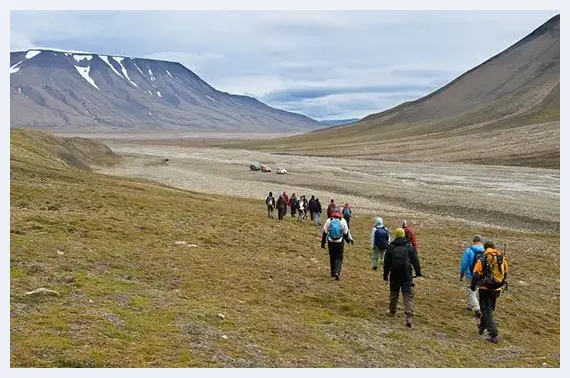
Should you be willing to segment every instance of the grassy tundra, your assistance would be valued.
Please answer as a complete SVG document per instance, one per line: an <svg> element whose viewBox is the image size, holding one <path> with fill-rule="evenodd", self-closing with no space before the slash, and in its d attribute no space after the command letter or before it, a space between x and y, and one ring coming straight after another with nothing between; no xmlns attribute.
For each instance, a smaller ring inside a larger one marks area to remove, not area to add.
<svg viewBox="0 0 570 378"><path fill-rule="evenodd" d="M372 218L358 215L351 223L356 244L347 247L341 282L330 280L327 252L319 247L321 231L315 225L299 224L289 217L282 224L267 219L263 202L245 199L237 201L213 195L185 191L142 180L123 179L98 174L89 167L120 163L120 159L104 146L81 139L62 139L39 133L11 129L10 318L11 367L467 367L560 366L559 235L534 234L470 228L453 223L416 227L423 278L416 285L414 329L405 329L401 305L396 318L387 318L388 290L379 273L370 270L369 236ZM476 321L466 310L465 282L458 282L458 268L463 246L476 232L508 245L507 256L511 266L509 291L499 298L496 314L502 342L492 346L477 334ZM59 296L24 294L40 287L58 291ZM387 225L393 229L397 219L386 218Z"/></svg>

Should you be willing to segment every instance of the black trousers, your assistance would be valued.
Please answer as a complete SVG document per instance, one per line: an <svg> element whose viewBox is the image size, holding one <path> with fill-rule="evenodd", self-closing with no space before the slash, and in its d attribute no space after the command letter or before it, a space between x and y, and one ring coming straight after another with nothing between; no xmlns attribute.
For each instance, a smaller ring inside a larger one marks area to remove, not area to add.
<svg viewBox="0 0 570 378"><path fill-rule="evenodd" d="M344 218L347 223L347 227L350 228L350 217L346 218L348 217L344 217Z"/></svg>
<svg viewBox="0 0 570 378"><path fill-rule="evenodd" d="M286 211L285 208L281 207L278 207L278 220L283 220L283 218L285 214Z"/></svg>
<svg viewBox="0 0 570 378"><path fill-rule="evenodd" d="M344 239L342 242L336 243L328 241L328 248L330 260L330 264L331 276L333 276L338 273L340 275L342 267L343 258L344 244Z"/></svg>
<svg viewBox="0 0 570 378"><path fill-rule="evenodd" d="M495 337L498 336L498 330L496 324L494 320L493 313L495 309L496 301L500 293L499 291L489 290L485 290L480 288L479 293L479 297L480 309L482 314L481 321L479 327L480 329L485 330L486 329L491 337Z"/></svg>

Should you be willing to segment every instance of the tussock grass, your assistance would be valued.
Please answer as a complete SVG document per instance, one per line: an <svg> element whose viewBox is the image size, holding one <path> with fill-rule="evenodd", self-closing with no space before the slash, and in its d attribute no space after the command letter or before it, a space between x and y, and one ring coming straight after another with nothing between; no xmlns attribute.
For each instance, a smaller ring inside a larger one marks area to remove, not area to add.
<svg viewBox="0 0 570 378"><path fill-rule="evenodd" d="M395 319L384 316L388 303L388 287L370 267L369 236L372 218L356 215L352 222L356 243L347 247L341 282L330 280L327 252L319 248L321 228L286 218L282 224L266 218L264 204L256 201L188 192L145 181L109 177L61 164L46 141L23 132L11 141L10 305L11 367L488 367L560 365L559 236L476 229L450 224L416 226L423 274L427 276L416 285L414 329L405 329L401 306ZM475 319L466 310L465 282L458 282L458 267L464 244L476 233L508 244L507 256L512 266L509 291L499 298L496 314L502 341L497 345L490 344L477 334ZM23 294L40 286L59 291L60 297L30 297ZM198 244L197 248L174 245L181 240ZM386 218L387 225L393 229L397 219Z"/></svg>

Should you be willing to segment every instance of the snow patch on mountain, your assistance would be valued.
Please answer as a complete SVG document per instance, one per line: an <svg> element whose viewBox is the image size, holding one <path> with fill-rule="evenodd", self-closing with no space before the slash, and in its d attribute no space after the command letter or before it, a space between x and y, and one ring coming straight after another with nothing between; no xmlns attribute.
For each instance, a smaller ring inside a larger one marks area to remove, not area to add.
<svg viewBox="0 0 570 378"><path fill-rule="evenodd" d="M21 61L17 63L10 67L10 74L18 72L21 69L18 66L24 61Z"/></svg>
<svg viewBox="0 0 570 378"><path fill-rule="evenodd" d="M86 60L90 61L93 57L92 55L73 55L73 58L78 62L82 62L80 61Z"/></svg>
<svg viewBox="0 0 570 378"><path fill-rule="evenodd" d="M35 50L30 50L25 54L26 59L31 59L41 53L41 51Z"/></svg>
<svg viewBox="0 0 570 378"><path fill-rule="evenodd" d="M162 97L161 93L159 92L161 91L157 91L157 93L158 97Z"/></svg>
<svg viewBox="0 0 570 378"><path fill-rule="evenodd" d="M95 83L93 79L89 76L90 66L84 67L74 66L78 72L86 81L97 89L100 90L100 89Z"/></svg>
<svg viewBox="0 0 570 378"><path fill-rule="evenodd" d="M124 76L130 83L136 87L138 87L138 86L135 82L131 80L126 69L123 65L122 62L124 59L123 57L113 57L117 62L120 66Z"/></svg>
<svg viewBox="0 0 570 378"><path fill-rule="evenodd" d="M173 77L167 69L166 72L172 79Z"/></svg>
<svg viewBox="0 0 570 378"><path fill-rule="evenodd" d="M110 62L109 59L109 57L104 55L99 55L99 56L118 76L122 78L123 77L115 68Z"/></svg>

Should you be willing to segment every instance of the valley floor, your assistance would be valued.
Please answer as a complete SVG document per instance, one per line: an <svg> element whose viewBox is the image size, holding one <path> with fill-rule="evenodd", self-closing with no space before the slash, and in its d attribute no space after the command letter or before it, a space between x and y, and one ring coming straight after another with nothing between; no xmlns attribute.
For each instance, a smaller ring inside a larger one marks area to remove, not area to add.
<svg viewBox="0 0 570 378"><path fill-rule="evenodd" d="M105 169L101 172L122 176L148 178L181 188L240 197L264 199L269 191L316 195L324 206L333 198L341 203L350 202L360 214L420 217L426 221L453 220L470 224L536 232L559 233L560 197L560 170L536 168L439 163L384 162L344 158L278 155L256 151L214 148L196 148L143 143L121 140L107 142L113 150L128 157L121 166ZM249 171L249 164L254 162L268 164L275 172L265 173ZM289 170L287 175L276 175L275 170L278 166ZM170 159L167 166L159 164L162 158Z"/></svg>

